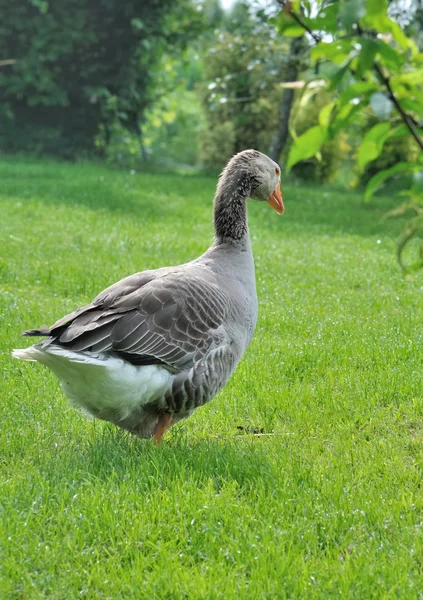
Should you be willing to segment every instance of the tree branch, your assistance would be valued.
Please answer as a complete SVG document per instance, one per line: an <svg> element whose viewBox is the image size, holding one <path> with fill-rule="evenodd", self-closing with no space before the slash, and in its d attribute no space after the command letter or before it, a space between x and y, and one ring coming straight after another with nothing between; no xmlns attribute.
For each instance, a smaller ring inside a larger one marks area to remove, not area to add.
<svg viewBox="0 0 423 600"><path fill-rule="evenodd" d="M389 97L394 104L397 110L400 114L403 121L405 123L421 150L423 150L423 142L419 136L417 132L412 118L404 111L394 93L391 86L389 78L384 75L382 70L380 66L377 62L374 62L374 68L380 80L385 86L388 91Z"/></svg>
<svg viewBox="0 0 423 600"><path fill-rule="evenodd" d="M384 85L388 92L389 97L395 106L405 124L421 150L423 150L423 142L416 129L413 118L406 113L396 97L391 86L389 77L385 76L379 64L375 60L373 67L376 72L381 83ZM284 10L287 10L294 19L314 40L317 44L322 41L320 37L312 31L306 23L304 23L300 16L293 11L289 0L277 0ZM357 22L357 33L362 36L364 32Z"/></svg>
<svg viewBox="0 0 423 600"><path fill-rule="evenodd" d="M0 67L5 66L11 65L16 63L17 61L14 59L7 59L3 60L0 60Z"/></svg>
<svg viewBox="0 0 423 600"><path fill-rule="evenodd" d="M316 43L319 43L321 40L320 36L319 36L309 28L307 24L303 22L300 16L296 12L292 10L290 0L277 0L280 5L281 5L282 9L286 10L301 27L313 38Z"/></svg>
<svg viewBox="0 0 423 600"><path fill-rule="evenodd" d="M395 95L390 82L390 78L385 75L384 74L380 65L374 60L373 67L376 72L381 83L384 85L388 92L388 96L394 104L402 119L404 123L408 128L411 134L414 138L421 150L423 150L423 142L420 137L414 125L412 117L407 114L402 107ZM359 24L357 22L357 33L361 36L363 36L364 32Z"/></svg>

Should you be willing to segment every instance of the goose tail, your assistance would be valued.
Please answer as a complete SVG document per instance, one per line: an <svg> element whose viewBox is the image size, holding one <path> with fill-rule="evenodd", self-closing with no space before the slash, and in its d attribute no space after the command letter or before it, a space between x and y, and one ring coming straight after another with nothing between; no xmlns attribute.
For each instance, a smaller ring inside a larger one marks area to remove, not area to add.
<svg viewBox="0 0 423 600"><path fill-rule="evenodd" d="M39 361L43 354L44 353L35 346L33 346L23 349L14 349L12 352L12 356L15 358L28 361Z"/></svg>

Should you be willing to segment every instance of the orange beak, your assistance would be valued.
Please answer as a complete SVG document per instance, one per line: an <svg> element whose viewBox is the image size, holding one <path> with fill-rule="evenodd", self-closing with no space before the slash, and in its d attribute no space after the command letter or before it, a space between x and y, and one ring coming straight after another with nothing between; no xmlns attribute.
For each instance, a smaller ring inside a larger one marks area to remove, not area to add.
<svg viewBox="0 0 423 600"><path fill-rule="evenodd" d="M280 179L278 183L278 184L274 191L270 195L268 200L268 204L279 214L283 214L285 209L283 203L282 194L280 190Z"/></svg>

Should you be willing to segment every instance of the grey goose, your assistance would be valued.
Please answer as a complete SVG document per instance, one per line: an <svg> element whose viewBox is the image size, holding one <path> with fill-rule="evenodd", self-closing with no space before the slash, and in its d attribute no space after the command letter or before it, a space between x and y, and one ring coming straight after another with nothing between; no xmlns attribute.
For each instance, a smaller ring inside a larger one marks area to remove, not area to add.
<svg viewBox="0 0 423 600"><path fill-rule="evenodd" d="M142 438L153 438L158 445L169 426L191 415L194 410L212 399L226 384L252 339L256 325L258 308L253 258L247 222L246 205L247 198L267 202L281 215L284 209L280 187L280 167L267 156L255 150L244 150L231 159L220 176L214 200L214 242L202 256L186 264L144 271L127 277L104 290L89 304L62 318L50 327L42 327L24 332L24 336L48 336L45 340L28 348L13 351L13 357L45 364L59 378L65 395L75 404L94 417L108 421Z"/></svg>

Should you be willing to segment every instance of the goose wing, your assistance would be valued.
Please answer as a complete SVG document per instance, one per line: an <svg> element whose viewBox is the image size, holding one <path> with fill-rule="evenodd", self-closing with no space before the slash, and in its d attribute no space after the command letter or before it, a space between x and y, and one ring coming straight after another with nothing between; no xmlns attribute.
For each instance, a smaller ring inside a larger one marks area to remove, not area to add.
<svg viewBox="0 0 423 600"><path fill-rule="evenodd" d="M213 273L199 267L191 267L187 269L163 269L138 273L122 280L103 291L92 303L62 318L51 327L27 331L24 335L49 335L44 344L58 344L75 351L111 351L134 364L164 364L173 369L188 366L202 357L213 347L218 346L223 330L218 330L226 321L231 299L217 284Z"/></svg>

